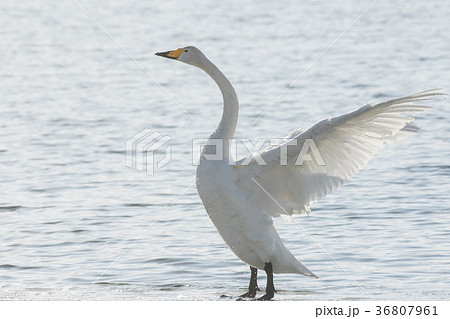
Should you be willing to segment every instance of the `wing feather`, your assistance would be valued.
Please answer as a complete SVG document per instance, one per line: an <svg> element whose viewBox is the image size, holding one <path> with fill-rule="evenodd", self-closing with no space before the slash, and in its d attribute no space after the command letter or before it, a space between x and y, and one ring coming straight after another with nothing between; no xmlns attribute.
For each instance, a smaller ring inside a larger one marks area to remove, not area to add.
<svg viewBox="0 0 450 319"><path fill-rule="evenodd" d="M416 124L412 122L415 118L409 115L428 110L429 106L413 104L427 100L436 95L443 95L437 90L431 90L373 105L368 104L348 114L320 121L306 131L294 130L276 146L266 149L259 154L267 165L259 165L252 157L248 165L243 165L245 158L240 159L234 167L239 173L237 183L246 194L253 199L261 211L271 216L278 216L282 214L291 214L310 213L310 207L312 203L319 200L342 185L359 171L378 152L387 144L397 141L419 130ZM303 154L301 148L309 144L307 155L311 158L303 157L303 163L298 165L299 156ZM282 165L281 158L282 152L286 152L287 160L287 165ZM297 145L288 145L291 141L296 141ZM319 162L322 157L324 166Z"/></svg>

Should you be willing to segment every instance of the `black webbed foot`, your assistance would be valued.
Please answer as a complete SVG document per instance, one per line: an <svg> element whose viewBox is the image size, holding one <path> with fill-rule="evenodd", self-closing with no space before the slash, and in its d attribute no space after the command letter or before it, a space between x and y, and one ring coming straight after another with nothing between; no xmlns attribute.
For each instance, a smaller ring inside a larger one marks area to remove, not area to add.
<svg viewBox="0 0 450 319"><path fill-rule="evenodd" d="M271 293L267 293L261 297L256 300L260 301L269 301L274 297L274 293L273 292Z"/></svg>
<svg viewBox="0 0 450 319"><path fill-rule="evenodd" d="M245 300L242 298L255 298L257 291L261 290L258 288L257 281L257 268L250 266L251 274L251 276L248 290L249 291L244 294L240 296L239 297L237 300Z"/></svg>
<svg viewBox="0 0 450 319"><path fill-rule="evenodd" d="M256 300L264 301L267 301L272 299L274 296L275 290L273 282L273 272L272 265L269 261L269 263L266 263L264 269L267 275L267 281L266 290L266 294Z"/></svg>
<svg viewBox="0 0 450 319"><path fill-rule="evenodd" d="M237 301L243 301L247 299L266 301L271 300L274 296L275 290L273 282L273 273L272 264L270 263L266 263L264 269L267 275L266 294L259 298L255 299L257 291L259 290L257 283L257 268L250 266L251 271L251 275L249 287L249 291L238 297Z"/></svg>
<svg viewBox="0 0 450 319"><path fill-rule="evenodd" d="M239 296L239 300L241 298L255 298L256 294L256 291L249 291Z"/></svg>

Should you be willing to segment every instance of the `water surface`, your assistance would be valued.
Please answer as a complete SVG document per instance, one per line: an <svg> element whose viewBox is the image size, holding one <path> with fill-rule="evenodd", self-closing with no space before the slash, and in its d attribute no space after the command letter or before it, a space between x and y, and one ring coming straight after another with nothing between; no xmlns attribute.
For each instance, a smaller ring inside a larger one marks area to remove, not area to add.
<svg viewBox="0 0 450 319"><path fill-rule="evenodd" d="M0 50L2 58L0 120L0 300L134 300L218 300L221 295L242 295L248 283L249 268L235 257L220 238L205 212L194 187L187 190L195 179L191 147L192 139L207 137L216 127L221 114L221 97L214 83L200 70L154 56L154 52L190 45L199 46L224 72L236 88L242 106L236 136L255 140L261 137L278 138L297 127L306 128L318 120L350 111L370 101L379 101L450 84L450 38L448 17L450 8L441 1L379 1L253 127L252 122L315 61L372 2L343 0L324 5L314 1L262 2L152 1L135 0L119 3L94 0L78 1L200 125L196 123L155 84L73 1L1 1ZM333 300L408 299L450 299L450 142L448 99L428 102L436 108L417 117L420 134L385 149L344 187L313 206L312 216L296 218L305 230L292 223L274 221L283 239L294 255L321 278L317 280L297 275L275 275L276 300ZM125 166L125 140L146 127L171 137L172 161L152 176ZM266 285L261 273L260 286Z"/></svg>

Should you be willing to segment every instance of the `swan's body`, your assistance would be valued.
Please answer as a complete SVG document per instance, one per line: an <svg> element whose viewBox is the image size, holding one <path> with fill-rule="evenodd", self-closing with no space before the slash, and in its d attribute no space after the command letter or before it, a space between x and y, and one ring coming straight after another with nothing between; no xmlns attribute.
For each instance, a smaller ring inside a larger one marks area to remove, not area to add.
<svg viewBox="0 0 450 319"><path fill-rule="evenodd" d="M268 285L264 299L272 299L274 290L271 273L296 273L314 277L316 276L297 260L284 245L273 225L272 218L284 214L310 213L310 204L325 196L348 180L360 169L386 144L418 131L412 117L403 116L404 113L416 113L429 108L411 103L439 93L428 91L375 105L367 105L353 112L334 118L321 121L306 131L295 130L278 146L269 148L258 155L266 165L260 165L256 159L250 156L237 161L235 165L230 165L230 144L229 140L233 138L237 122L239 105L235 91L225 76L194 46L156 54L178 60L199 67L212 77L219 87L223 96L224 106L222 119L202 152L197 171L197 189L208 214L222 237L230 248L241 260L250 265L252 275L249 290L245 297L253 297L256 293L256 269L265 270L268 275ZM305 157L303 163L298 166L298 159L303 153L302 148L309 140L313 142L324 163ZM210 158L219 153L216 140L222 141L223 156L219 160Z"/></svg>
<svg viewBox="0 0 450 319"><path fill-rule="evenodd" d="M219 232L232 251L244 262L258 269L263 270L266 263L272 263L274 273L296 273L311 276L315 275L298 261L283 244L273 224L271 217L260 212L259 208L248 198L246 193L241 191L237 185L239 177L235 169L227 163L204 164L200 161L197 171L197 189L208 214Z"/></svg>

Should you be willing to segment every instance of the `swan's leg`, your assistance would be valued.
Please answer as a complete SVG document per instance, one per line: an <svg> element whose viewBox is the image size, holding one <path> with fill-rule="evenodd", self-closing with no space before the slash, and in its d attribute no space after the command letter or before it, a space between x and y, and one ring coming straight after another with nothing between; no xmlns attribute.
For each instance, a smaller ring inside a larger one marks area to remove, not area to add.
<svg viewBox="0 0 450 319"><path fill-rule="evenodd" d="M257 283L257 268L250 266L251 274L251 276L249 286L249 291L246 293L240 296L242 298L254 298L256 295L256 293L259 289Z"/></svg>
<svg viewBox="0 0 450 319"><path fill-rule="evenodd" d="M274 296L275 290L273 282L273 272L272 265L269 261L269 263L266 263L264 269L267 275L267 281L266 290L266 294L259 298L257 299L260 300L271 300Z"/></svg>

